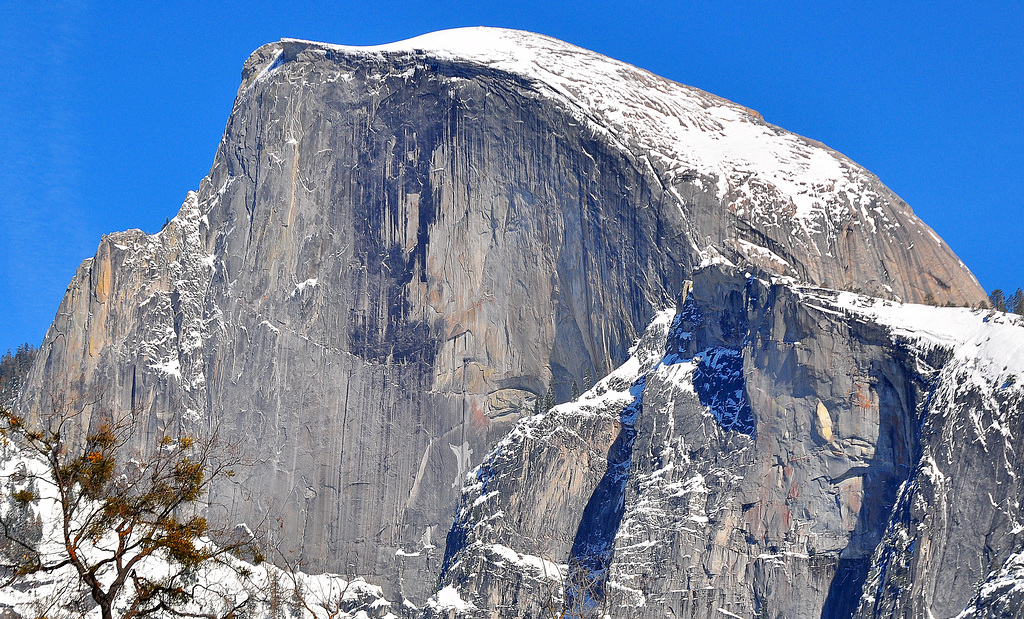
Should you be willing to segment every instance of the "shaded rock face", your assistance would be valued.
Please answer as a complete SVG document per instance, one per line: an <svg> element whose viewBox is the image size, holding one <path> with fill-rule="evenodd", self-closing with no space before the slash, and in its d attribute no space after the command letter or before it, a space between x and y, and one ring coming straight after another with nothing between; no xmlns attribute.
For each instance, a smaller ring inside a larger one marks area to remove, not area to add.
<svg viewBox="0 0 1024 619"><path fill-rule="evenodd" d="M288 550L300 555L310 568L356 574L384 586L388 598L424 602L443 567L451 579L466 541L444 549L464 476L553 383L560 402L585 375L603 376L630 357L628 350L660 310L672 305L698 263L715 257L828 286L862 288L883 296L974 303L985 295L954 255L878 180L835 153L773 127L738 106L616 63L629 92L689 97L679 119L728 133L729 122L700 115L719 109L819 156L834 157L872 196L865 203L830 197L821 213L796 225L794 198L748 174L743 181L666 161L660 146L607 121L583 89L469 57L415 50L369 52L287 40L258 49L245 65L241 87L210 174L161 233L130 231L104 237L95 257L81 264L44 342L18 406L43 413L56 393L86 403L91 414L139 409L148 415L150 442L166 432L218 431L240 442L258 461L235 486L217 489L214 502L249 523L281 516ZM702 475L708 488L697 518L730 518L684 526L673 539L688 563L644 578L673 593L663 605L707 605L710 586L737 593L723 604L798 604L771 574L785 566L821 595L804 604L853 604L850 597L828 597L832 573L861 582L896 491L916 446L911 420L917 389L871 328L864 333L793 303L753 299L751 291L726 279L703 284L692 296L701 315L675 330L692 334L698 344L675 341L677 358L693 360L694 390L682 389L662 374L691 366L662 363L666 343L654 344L628 467L632 480L654 475L663 462L679 467L675 481ZM516 456L544 466L506 487L524 521L508 534L528 539L545 530L528 555L564 562L579 535L577 514L585 507L621 428L623 407L583 420L549 452ZM601 68L612 61L542 37L517 33L527 46L551 48L550 63L572 57ZM597 538L615 545L608 600L648 586L614 574L629 552L603 532ZM637 530L652 513L631 510L635 497L625 501L618 532ZM496 577L479 586L480 599L496 600L517 589ZM649 501L678 501L654 476ZM661 561L640 545L632 562ZM795 344L804 333L821 343L805 350ZM760 590L738 586L753 574ZM642 491L634 483L623 486L629 498ZM735 396L740 369L746 396Z"/></svg>
<svg viewBox="0 0 1024 619"><path fill-rule="evenodd" d="M1024 483L1021 479L1020 437L1024 431L1024 391L1019 374L994 382L979 381L968 366L939 356L923 368L930 378L926 413L920 426L920 456L912 473L901 487L881 544L876 551L856 617L918 617L930 612L935 616L953 616L965 609L964 617L1018 617L1023 610L1024 574L1020 569L1024 538ZM1005 316L993 315L993 320L1007 320Z"/></svg>

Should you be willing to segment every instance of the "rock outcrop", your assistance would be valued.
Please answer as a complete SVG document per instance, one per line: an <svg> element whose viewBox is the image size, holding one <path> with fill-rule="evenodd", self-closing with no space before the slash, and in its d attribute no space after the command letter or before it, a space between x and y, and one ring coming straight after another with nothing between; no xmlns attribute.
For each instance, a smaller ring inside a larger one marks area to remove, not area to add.
<svg viewBox="0 0 1024 619"><path fill-rule="evenodd" d="M441 585L453 589L467 605L457 616L539 617L568 610L568 616L703 617L951 617L967 607L981 582L988 580L968 617L1011 607L1005 595L1019 595L1022 486L1012 440L1021 431L1024 367L1015 357L1024 349L1024 319L982 311L908 306L710 267L696 273L692 290L679 310L659 313L627 362L575 401L525 420L487 456L465 488L449 541Z"/></svg>
<svg viewBox="0 0 1024 619"><path fill-rule="evenodd" d="M741 106L547 37L497 29L467 29L370 49L287 40L262 47L251 55L212 170L165 229L154 236L132 231L109 235L73 278L18 403L26 412L45 412L52 392L84 402L97 414L139 409L150 418L149 441L169 430L228 432L258 460L238 489L222 488L214 500L251 521L280 515L291 544L311 568L356 574L383 586L388 599L423 604L463 547L444 550L464 477L552 385L560 402L587 376L604 376L629 358L629 349L663 308L671 307L699 264L716 260L818 286L859 290L883 298L971 305L986 298L975 280L945 244L875 177L833 150L773 126ZM694 395L662 376L674 366L663 364L648 377L642 413L629 422L610 409L602 426L576 430L582 450L567 445L549 457L584 458L546 471L574 489L569 499L557 487L523 489L522 513L549 504L553 540L527 554L565 563L594 485L604 483L587 464L603 459L626 423L636 423L628 452L653 457L667 440L683 452L660 458L704 483L685 496L706 498L694 518L730 518L730 526L680 524L675 549L694 548L684 567L650 575L673 605L696 590L690 604L707 604L707 586L736 592L721 604L782 604L787 591L742 589L738 580L787 568L804 575L787 586L827 592L835 572L859 583L879 543L892 504L913 506L898 484L913 467L918 380L892 352L883 330L853 326L789 301L762 305L765 315L748 315L749 290L727 283L700 287L692 297L732 295L700 305L726 320L699 337L718 352L694 367ZM633 479L649 479L642 501L674 505L683 473L661 479L649 460L619 460ZM639 537L662 516L625 508L620 531ZM852 609L855 599L819 597L787 601L804 611L826 602ZM637 541L632 562L660 561L660 550ZM661 409L675 409L676 429L646 426ZM818 347L806 351L777 329L813 334ZM612 581L648 596L649 585L615 576ZM722 380L749 397L714 396ZM609 543L598 531L578 548ZM708 405L725 411L717 421L707 416ZM759 294L796 294L768 287Z"/></svg>

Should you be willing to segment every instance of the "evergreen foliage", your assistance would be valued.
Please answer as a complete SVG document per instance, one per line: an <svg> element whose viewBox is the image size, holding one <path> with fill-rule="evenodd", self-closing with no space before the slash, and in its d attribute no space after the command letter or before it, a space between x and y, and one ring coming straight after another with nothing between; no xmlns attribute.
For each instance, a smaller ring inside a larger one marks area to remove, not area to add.
<svg viewBox="0 0 1024 619"><path fill-rule="evenodd" d="M556 402L556 398L553 379L549 384L546 392L544 398L543 409L545 413L555 406Z"/></svg>
<svg viewBox="0 0 1024 619"><path fill-rule="evenodd" d="M1020 315L1024 315L1024 290L1017 288L1015 292L1008 297L1006 301L1007 311Z"/></svg>
<svg viewBox="0 0 1024 619"><path fill-rule="evenodd" d="M1001 289L994 289L989 295L989 299L993 309L1003 312L1007 311L1006 300L1004 293Z"/></svg>
<svg viewBox="0 0 1024 619"><path fill-rule="evenodd" d="M0 360L0 405L10 405L17 395L27 376L38 349L27 343L19 346L13 355L9 349Z"/></svg>
<svg viewBox="0 0 1024 619"><path fill-rule="evenodd" d="M1001 289L994 289L988 294L991 308L998 311L1014 313L1020 315L1024 315L1024 290L1018 287L1013 293L1008 295Z"/></svg>

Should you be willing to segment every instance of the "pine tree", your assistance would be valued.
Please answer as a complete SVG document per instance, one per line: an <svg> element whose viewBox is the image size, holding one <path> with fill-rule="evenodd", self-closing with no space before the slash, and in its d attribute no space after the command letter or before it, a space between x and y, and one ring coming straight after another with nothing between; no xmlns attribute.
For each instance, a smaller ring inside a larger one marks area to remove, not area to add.
<svg viewBox="0 0 1024 619"><path fill-rule="evenodd" d="M584 386L584 390L589 391L593 387L594 383L592 374L589 366L585 371L583 381Z"/></svg>
<svg viewBox="0 0 1024 619"><path fill-rule="evenodd" d="M995 289L988 295L993 308L998 311L1003 312L1007 311L1005 295L1001 289Z"/></svg>
<svg viewBox="0 0 1024 619"><path fill-rule="evenodd" d="M25 380L38 350L31 345L26 343L19 346L13 356L10 350L0 359L0 406L11 404Z"/></svg>
<svg viewBox="0 0 1024 619"><path fill-rule="evenodd" d="M544 398L544 405L543 407L545 412L549 411L554 407L556 403L556 399L554 387L554 383L553 378L549 385L547 391Z"/></svg>
<svg viewBox="0 0 1024 619"><path fill-rule="evenodd" d="M571 400L573 401L577 400L580 396L580 391L576 381L574 380L571 387Z"/></svg>
<svg viewBox="0 0 1024 619"><path fill-rule="evenodd" d="M1018 287L1012 296L1008 299L1007 304L1008 311L1020 315L1024 315L1024 290Z"/></svg>
<svg viewBox="0 0 1024 619"><path fill-rule="evenodd" d="M234 475L234 468L246 464L234 444L219 440L217 436L165 435L151 454L134 449L139 433L146 431L145 420L131 412L120 416L93 417L93 427L79 437L85 408L73 403L62 404L58 398L55 411L31 422L0 406L0 437L16 444L45 463L45 471L31 477L36 484L50 485L58 519L56 545L45 545L24 536L20 527L10 519L12 512L0 513L0 549L17 548L17 552L0 552L0 587L10 586L30 574L52 574L68 565L99 608L101 619L137 619L167 611L172 616L189 616L182 612L190 600L183 593L198 568L206 564L233 570L232 558L250 554L257 565L263 560L255 538L237 536L228 522L217 528L206 519L211 484ZM167 569L156 577L135 571L151 556L163 558ZM45 499L31 486L16 493L13 499L25 507ZM247 596L231 606L227 614L234 617L247 602ZM206 543L204 539L215 536L222 541L217 547Z"/></svg>

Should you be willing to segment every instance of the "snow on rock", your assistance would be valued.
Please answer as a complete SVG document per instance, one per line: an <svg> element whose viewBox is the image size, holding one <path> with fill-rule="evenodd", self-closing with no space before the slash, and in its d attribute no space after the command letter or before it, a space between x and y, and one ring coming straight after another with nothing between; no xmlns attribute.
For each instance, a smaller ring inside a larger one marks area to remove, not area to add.
<svg viewBox="0 0 1024 619"><path fill-rule="evenodd" d="M665 608L702 609L713 601L721 616L744 616L766 603L802 617L828 603L825 594L731 597L760 578L779 578L799 589L844 552L857 553L860 577L881 601L889 598L887 583L903 583L898 571L880 568L929 551L924 539L934 531L956 543L970 544L987 532L1001 549L1024 530L1022 514L1013 494L1013 455L1020 415L991 392L1012 393L1021 371L1024 319L986 311L901 304L845 292L802 286L787 277L767 282L742 269L714 269L695 278L688 300L677 311L658 313L626 362L574 401L521 421L470 476L451 533L440 586L453 587L481 613L515 604L521 617L544 607L571 608L586 597L574 595L574 583L589 582L609 606L652 616ZM910 461L894 467L880 451L855 415L865 410L903 411L909 441L921 441L921 451L901 446ZM619 494L599 490L613 467L613 454L632 453L621 520L587 518L591 508L617 505ZM941 516L980 497L1005 526L994 532L946 523ZM832 389L831 372L866 375L874 367L886 367L898 387L887 393L884 384L860 400L858 387ZM802 372L821 373L817 391L794 398L791 380ZM967 599L960 584L934 606L957 613ZM873 560L874 540L857 537L858 524L887 528ZM862 490L863 477L884 470L887 496L874 489ZM581 538L606 559L588 564L577 550ZM991 479L978 480L970 462L1001 471ZM777 458L786 484L763 481ZM984 451L987 443L994 465L981 455L964 462L963 450ZM923 529L913 526L924 516L903 516L915 509L936 519ZM642 391L642 412L636 425L623 413L637 406ZM884 506L874 514L862 510L865 495ZM695 573L663 565L683 556ZM859 596L851 588L846 606L852 613ZM905 395L904 410L896 400L883 401L889 393ZM790 351L802 356L800 369L792 369ZM756 356L756 350L783 350L778 356ZM614 439L636 430L636 443ZM524 565L526 557L544 557L544 564ZM752 388L759 399L752 404L743 395ZM556 574L546 564L568 561ZM711 564L719 571L708 576L701 567ZM813 429L826 418L824 437ZM922 572L916 581L926 584L932 576Z"/></svg>
<svg viewBox="0 0 1024 619"><path fill-rule="evenodd" d="M977 594L971 602L955 619L980 619L984 617L1004 617L1017 616L1024 602L1024 550L1013 555L998 569L993 571L979 589Z"/></svg>
<svg viewBox="0 0 1024 619"><path fill-rule="evenodd" d="M493 585L504 587L502 583L523 582L533 592L529 599L519 599L519 612L528 614L530 608L541 614L563 605L565 584L572 576L571 566L560 562L569 558L580 510L608 466L608 447L622 423L622 411L637 399L635 386L646 375L656 372L674 376L665 364L667 338L676 312L672 308L656 313L647 329L630 351L630 358L573 401L560 404L546 412L522 419L468 475L453 528L449 533L440 591L434 596L438 605L444 596L459 594L473 605L470 610L495 608L509 591L489 589ZM520 477L526 460L535 458L547 464L529 472L531 483L525 485ZM531 532L522 536L514 531ZM586 454L579 459L571 454Z"/></svg>
<svg viewBox="0 0 1024 619"><path fill-rule="evenodd" d="M818 297L830 306L856 314L890 328L894 335L928 346L937 346L949 349L962 367L970 369L972 376L984 382L995 382L1010 376L1024 377L1024 318L1016 315L988 310L931 306L896 302L845 292L824 291L820 289L803 288L805 294Z"/></svg>
<svg viewBox="0 0 1024 619"><path fill-rule="evenodd" d="M649 163L672 178L695 173L716 177L719 200L730 197L750 209L769 208L768 203L759 200L765 192L780 193L791 201L791 217L809 232L829 225L825 222L844 217L847 203L866 210L877 196L869 187L869 175L860 167L835 152L764 122L757 112L699 90L657 76L636 67L546 36L515 30L476 27L445 30L386 45L363 47L331 45L325 47L352 54L421 53L452 62L468 61L514 74L533 82L536 87L568 103L581 121L586 121L614 141L626 141L626 146L648 155Z"/></svg>
<svg viewBox="0 0 1024 619"><path fill-rule="evenodd" d="M311 288L315 287L319 285L319 280L316 278L311 278L297 284L295 288L291 294L291 296L300 295L305 292L307 288Z"/></svg>
<svg viewBox="0 0 1024 619"><path fill-rule="evenodd" d="M428 601L427 606L432 609L440 610L444 611L449 610L453 610L457 612L465 612L475 610L475 606L470 603L463 600L456 589L453 586L449 585L439 590L437 594Z"/></svg>
<svg viewBox="0 0 1024 619"><path fill-rule="evenodd" d="M567 570L567 566L557 564L549 560L532 555L523 555L505 546L498 544L483 545L483 551L489 552L510 564L522 568L526 568L533 571L538 576L548 579L560 579Z"/></svg>
<svg viewBox="0 0 1024 619"><path fill-rule="evenodd" d="M173 357L169 357L160 362L151 365L150 368L164 373L177 379L181 379L181 371L179 359Z"/></svg>

